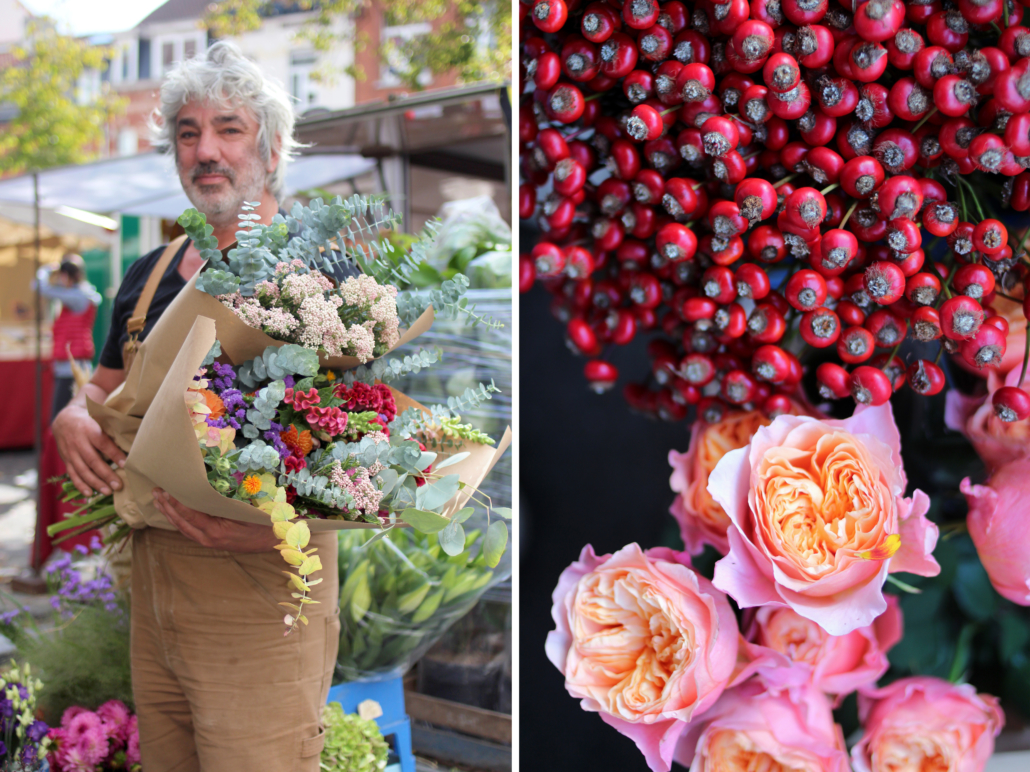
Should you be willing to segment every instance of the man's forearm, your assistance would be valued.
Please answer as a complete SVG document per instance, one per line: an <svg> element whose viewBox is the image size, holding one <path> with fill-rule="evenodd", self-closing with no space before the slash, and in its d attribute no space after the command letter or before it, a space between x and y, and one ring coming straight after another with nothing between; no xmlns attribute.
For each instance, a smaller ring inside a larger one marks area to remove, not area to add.
<svg viewBox="0 0 1030 772"><path fill-rule="evenodd" d="M84 386L80 388L73 398L68 402L68 407L74 406L86 408L87 404L86 399L87 395L95 402L103 404L109 395L102 387L92 382L87 382Z"/></svg>

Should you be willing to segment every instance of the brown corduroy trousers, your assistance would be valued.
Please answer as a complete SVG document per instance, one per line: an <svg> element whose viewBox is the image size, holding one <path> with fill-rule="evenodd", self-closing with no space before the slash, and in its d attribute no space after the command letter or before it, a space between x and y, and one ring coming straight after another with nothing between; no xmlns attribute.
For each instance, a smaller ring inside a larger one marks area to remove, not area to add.
<svg viewBox="0 0 1030 772"><path fill-rule="evenodd" d="M320 716L330 686L339 640L337 545L336 533L313 534L311 545L317 547L324 568L313 577L324 579L311 593L320 604L308 606L310 624L285 637L281 601L292 601L284 572L288 567L277 552L245 554L214 550L198 545L177 532L146 528L133 534L131 642L133 689L139 723L142 765L146 772L317 772L324 739Z"/></svg>

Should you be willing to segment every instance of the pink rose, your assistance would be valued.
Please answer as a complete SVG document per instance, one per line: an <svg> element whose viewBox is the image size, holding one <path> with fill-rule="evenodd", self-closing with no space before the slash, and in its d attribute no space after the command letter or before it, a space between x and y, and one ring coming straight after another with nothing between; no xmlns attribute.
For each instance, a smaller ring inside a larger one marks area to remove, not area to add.
<svg viewBox="0 0 1030 772"><path fill-rule="evenodd" d="M870 624L888 608L882 590L888 571L934 576L941 570L931 555L938 536L937 527L925 518L930 501L921 490L905 499L906 478L902 466L900 439L889 405L856 410L854 417L841 421L782 415L758 430L748 447L726 453L711 475L708 490L733 522L727 532L730 553L716 564L714 585L734 598L742 608L766 605L788 606L832 635L842 636Z"/></svg>
<svg viewBox="0 0 1030 772"><path fill-rule="evenodd" d="M1003 381L995 368L989 370L987 376L987 397L970 397L951 389L946 396L945 423L949 428L962 433L971 443L990 471L1010 461L1027 455L1030 451L1030 419L1006 423L996 416L991 401L994 392L1003 385L1010 386L1018 385L1021 372L1021 366L1008 372ZM1021 344L1020 349L1020 359L1023 349Z"/></svg>
<svg viewBox="0 0 1030 772"><path fill-rule="evenodd" d="M721 421L710 424L700 420L693 423L689 447L686 453L670 451L668 459L673 471L670 480L671 489L678 494L670 510L680 527L682 537L688 553L695 555L702 552L705 544L709 544L725 556L729 548L726 532L731 522L722 507L714 501L707 489L710 474L727 452L747 446L756 430L771 423L760 411L738 411L729 414Z"/></svg>
<svg viewBox="0 0 1030 772"><path fill-rule="evenodd" d="M860 688L876 682L890 668L886 652L902 638L902 617L897 597L886 594L887 610L869 626L857 629L843 636L831 636L814 622L801 616L788 607L770 606L759 608L752 618L745 645L751 657L758 658L763 648L781 654L781 661L769 667L758 667L758 675L772 688L794 687L808 684L825 693L838 696L838 700Z"/></svg>
<svg viewBox="0 0 1030 772"><path fill-rule="evenodd" d="M689 720L712 706L728 683L736 664L739 634L734 614L726 598L691 569L688 555L659 547L644 552L634 543L613 554L598 557L588 544L577 561L564 571L553 594L552 614L557 628L548 634L546 649L549 660L564 674L567 691L579 699L584 710L600 712L602 719L638 744L652 770L669 771L677 741Z"/></svg>
<svg viewBox="0 0 1030 772"><path fill-rule="evenodd" d="M677 750L676 761L690 768L691 772L755 772L759 770L801 772L848 772L847 752L841 730L834 722L830 704L824 695L810 687L796 693L767 691L761 681L752 680L739 687L726 691L712 709L688 731Z"/></svg>
<svg viewBox="0 0 1030 772"><path fill-rule="evenodd" d="M862 739L852 750L852 759L856 772L893 772L897 770L947 770L951 772L981 772L994 749L994 740L1004 724L1004 716L995 697L978 693L971 684L956 685L937 678L919 676L896 681L883 688L859 694L859 716L865 730Z"/></svg>
<svg viewBox="0 0 1030 772"><path fill-rule="evenodd" d="M993 586L1002 596L1015 603L1030 607L1030 529L1027 524L1030 513L1030 458L1022 458L1000 468L991 478L987 486L971 485L968 477L963 480L960 489L966 496L969 507L967 522L970 535Z"/></svg>

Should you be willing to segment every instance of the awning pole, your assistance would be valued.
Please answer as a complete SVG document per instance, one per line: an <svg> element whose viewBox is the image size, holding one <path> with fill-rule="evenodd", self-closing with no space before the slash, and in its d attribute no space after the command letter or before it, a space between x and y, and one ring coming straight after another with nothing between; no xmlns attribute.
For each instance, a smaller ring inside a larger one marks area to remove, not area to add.
<svg viewBox="0 0 1030 772"><path fill-rule="evenodd" d="M116 220L117 226L111 248L109 260L109 271L110 275L107 293L112 303L116 293L120 285L122 277L122 213L112 213L112 218Z"/></svg>
<svg viewBox="0 0 1030 772"><path fill-rule="evenodd" d="M42 297L39 276L41 265L41 231L39 185L39 171L33 171L35 249L34 253L35 297L35 331L36 335L35 348L35 401L34 424L34 445L37 471L42 471L43 429L43 394L42 327ZM37 476L36 494L37 514L36 528L40 528L38 514L41 510L44 480L41 474ZM31 562L32 570L38 570L40 535L34 534Z"/></svg>

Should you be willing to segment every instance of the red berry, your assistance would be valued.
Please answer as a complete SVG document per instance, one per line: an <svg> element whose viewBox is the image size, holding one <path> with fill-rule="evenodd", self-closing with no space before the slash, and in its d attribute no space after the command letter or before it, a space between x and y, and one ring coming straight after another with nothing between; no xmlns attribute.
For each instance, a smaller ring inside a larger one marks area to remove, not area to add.
<svg viewBox="0 0 1030 772"><path fill-rule="evenodd" d="M881 369L864 365L858 367L851 373L850 384L850 393L858 404L877 406L887 403L893 391L892 385L887 375Z"/></svg>
<svg viewBox="0 0 1030 772"><path fill-rule="evenodd" d="M532 287L536 277L536 271L534 261L531 256L523 253L519 257L519 289L520 293L528 292Z"/></svg>
<svg viewBox="0 0 1030 772"><path fill-rule="evenodd" d="M617 380L618 376L618 371L616 367L610 363L603 360L599 360L595 359L587 362L584 367L584 374L589 383L590 388L597 393L602 393L612 388Z"/></svg>
<svg viewBox="0 0 1030 772"><path fill-rule="evenodd" d="M897 265L884 261L878 261L866 268L863 276L865 289L873 301L881 305L890 305L903 296L905 288L905 275Z"/></svg>
<svg viewBox="0 0 1030 772"><path fill-rule="evenodd" d="M1006 246L1008 238L1007 228L997 219L985 219L978 224L973 233L973 245L975 249L989 255L998 253Z"/></svg>
<svg viewBox="0 0 1030 772"><path fill-rule="evenodd" d="M967 363L979 369L999 365L1005 353L1006 347L1006 335L996 326L989 324L982 324L975 335L961 344L960 354Z"/></svg>
<svg viewBox="0 0 1030 772"><path fill-rule="evenodd" d="M825 301L827 292L825 279L819 274L809 269L804 269L797 272L789 279L784 292L785 297L792 307L800 311L805 312L821 306Z"/></svg>
<svg viewBox="0 0 1030 772"><path fill-rule="evenodd" d="M842 332L837 342L837 352L843 362L850 364L855 364L865 361L871 357L875 348L875 343L872 333L861 327L849 327Z"/></svg>
<svg viewBox="0 0 1030 772"><path fill-rule="evenodd" d="M838 315L832 310L825 308L818 308L803 314L800 323L800 333L805 342L817 348L824 348L834 344L840 336L842 327Z"/></svg>
<svg viewBox="0 0 1030 772"><path fill-rule="evenodd" d="M1021 388L1009 386L1004 386L995 391L992 398L992 404L996 415L1004 422L1022 421L1030 416L1030 396Z"/></svg>
<svg viewBox="0 0 1030 772"><path fill-rule="evenodd" d="M907 382L915 392L923 396L934 396L944 389L946 381L943 371L938 365L928 360L920 359L908 367L906 374Z"/></svg>
<svg viewBox="0 0 1030 772"><path fill-rule="evenodd" d="M534 25L544 32L552 33L557 32L563 27L568 17L568 9L564 0L538 0L533 7L531 14Z"/></svg>
<svg viewBox="0 0 1030 772"><path fill-rule="evenodd" d="M957 341L967 340L976 335L979 330L984 318L983 310L977 301L967 296L956 295L944 302L940 308L940 315L941 331L945 338Z"/></svg>
<svg viewBox="0 0 1030 772"><path fill-rule="evenodd" d="M850 394L850 376L846 370L838 364L830 362L824 362L817 367L816 374L819 393L823 398L828 400L844 398Z"/></svg>

